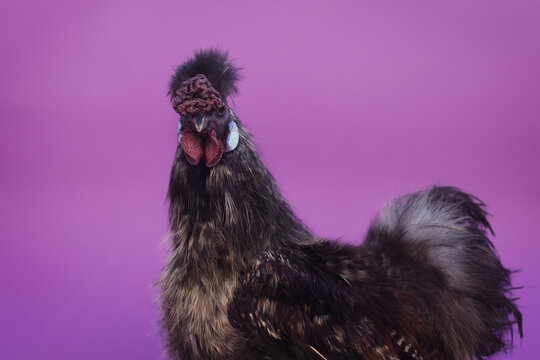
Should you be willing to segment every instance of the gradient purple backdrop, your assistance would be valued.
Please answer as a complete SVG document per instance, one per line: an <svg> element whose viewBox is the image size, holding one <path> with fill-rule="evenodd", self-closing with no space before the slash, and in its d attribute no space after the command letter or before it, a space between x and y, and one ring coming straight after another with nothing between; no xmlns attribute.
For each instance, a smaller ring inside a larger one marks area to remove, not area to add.
<svg viewBox="0 0 540 360"><path fill-rule="evenodd" d="M523 269L515 278L525 321L525 337L505 359L536 359L540 316L538 224L540 195L540 3L533 1L469 1L461 3L403 2L344 3L332 2L224 2L38 1L10 1L0 4L1 64L0 199L0 359L159 359L164 351L158 332L155 282L165 261L167 225L166 187L176 147L176 117L165 95L167 82L175 66L192 55L194 49L215 46L231 50L231 55L245 71L240 93L234 100L235 109L254 136L262 156L298 215L318 234L359 243L372 217L387 202L398 195L435 183L456 185L477 195L488 204L497 236L494 241L506 266Z"/></svg>

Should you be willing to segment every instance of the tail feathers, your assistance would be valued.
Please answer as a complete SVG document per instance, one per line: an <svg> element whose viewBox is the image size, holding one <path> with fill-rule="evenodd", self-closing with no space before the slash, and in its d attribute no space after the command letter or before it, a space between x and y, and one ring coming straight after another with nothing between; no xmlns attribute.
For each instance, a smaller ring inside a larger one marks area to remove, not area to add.
<svg viewBox="0 0 540 360"><path fill-rule="evenodd" d="M414 299L421 308L404 306L403 311L417 313L403 314L402 318L416 318L417 326L409 324L409 336L415 337L417 343L422 344L428 339L434 340L425 350L433 357L444 359L481 358L506 349L512 345L513 330L515 325L522 337L522 322L521 315L512 296L511 271L503 267L486 232L492 232L483 203L476 198L452 187L440 187L436 186L427 191L414 193L403 197L388 206L371 226L366 244L391 261L386 272L402 298ZM410 269L423 269L416 272Z"/></svg>

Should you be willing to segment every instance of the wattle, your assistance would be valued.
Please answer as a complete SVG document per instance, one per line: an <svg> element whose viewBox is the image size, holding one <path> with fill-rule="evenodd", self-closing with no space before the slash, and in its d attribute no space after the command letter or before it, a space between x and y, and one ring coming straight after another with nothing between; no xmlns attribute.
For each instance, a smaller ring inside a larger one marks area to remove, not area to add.
<svg viewBox="0 0 540 360"><path fill-rule="evenodd" d="M216 165L220 160L223 154L223 149L224 147L222 141L218 140L216 135L215 130L212 129L206 142L204 150L205 164L208 167L212 167Z"/></svg>
<svg viewBox="0 0 540 360"><path fill-rule="evenodd" d="M187 160L191 165L197 165L200 161L204 154L204 151L202 141L192 130L185 130L182 134L181 141L181 145Z"/></svg>
<svg viewBox="0 0 540 360"><path fill-rule="evenodd" d="M204 155L206 167L214 167L220 160L223 154L224 148L223 143L217 138L215 130L212 129L209 133L204 145L202 140L192 129L188 129L182 132L181 145L187 160L191 165L195 165L199 164Z"/></svg>

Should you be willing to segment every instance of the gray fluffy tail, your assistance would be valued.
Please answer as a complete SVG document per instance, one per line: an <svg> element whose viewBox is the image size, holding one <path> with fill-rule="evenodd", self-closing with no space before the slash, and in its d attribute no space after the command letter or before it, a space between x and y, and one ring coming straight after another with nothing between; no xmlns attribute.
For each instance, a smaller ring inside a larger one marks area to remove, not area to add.
<svg viewBox="0 0 540 360"><path fill-rule="evenodd" d="M441 187L435 186L427 191L410 194L399 199L383 210L370 229L365 245L385 259L383 265L389 286L393 287L397 298L402 300L402 331L431 358L442 359L479 359L511 347L514 324L522 337L522 325L521 314L511 296L512 286L510 277L512 272L502 265L486 232L492 232L483 203L476 198L452 187Z"/></svg>

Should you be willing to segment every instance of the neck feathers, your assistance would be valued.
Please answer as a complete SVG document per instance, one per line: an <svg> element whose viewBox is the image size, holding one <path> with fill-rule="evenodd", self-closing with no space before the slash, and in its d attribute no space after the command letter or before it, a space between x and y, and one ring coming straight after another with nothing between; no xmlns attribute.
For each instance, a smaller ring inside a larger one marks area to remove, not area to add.
<svg viewBox="0 0 540 360"><path fill-rule="evenodd" d="M282 197L272 177L259 158L247 132L240 126L240 141L236 150L226 154L218 165L210 168L188 164L179 146L172 171L169 188L170 210L170 225L173 236L174 247L183 253L185 257L201 270L213 268L217 262L225 268L235 270L237 266L243 266L245 261L255 256L261 251L277 247L284 242L303 242L311 237L302 224L294 215L289 206Z"/></svg>

